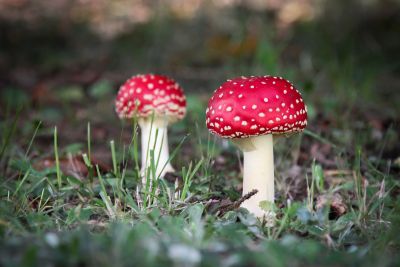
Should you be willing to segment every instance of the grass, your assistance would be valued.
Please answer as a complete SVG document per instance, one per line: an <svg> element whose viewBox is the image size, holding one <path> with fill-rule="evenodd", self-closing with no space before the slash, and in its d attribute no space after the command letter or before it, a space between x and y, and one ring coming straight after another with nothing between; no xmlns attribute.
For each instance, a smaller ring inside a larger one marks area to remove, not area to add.
<svg viewBox="0 0 400 267"><path fill-rule="evenodd" d="M247 266L255 265L270 266L359 266L395 266L399 260L396 251L399 247L398 238L400 217L398 195L399 181L391 171L390 161L386 162L387 169L382 168L384 159L370 159L363 153L362 144L357 145L354 154L332 136L319 134L310 129L306 131L300 147L295 144L298 140L278 140L276 155L279 163L287 153L287 147L297 147L298 152L307 143L332 146L334 157L342 158L336 169L324 169L323 164L309 157L301 167L302 171L298 179L306 179L307 184L304 197L294 198L281 193L302 190L300 186L293 188L280 175L291 160L287 158L277 168L278 183L282 186L274 211L278 215L275 227L269 227L232 203L239 200L240 172L226 168L218 169L214 150L223 151L216 139L205 133L206 129L198 127L198 138L186 137L175 146L171 158L182 152L185 142L195 142L197 153L190 155L191 161L184 164L180 172L180 181L157 180L149 187L149 178L155 175L156 155L150 151L152 171L148 173L147 186L141 187L138 166L137 126L133 126L133 138L127 149L122 142L111 141L109 147L112 168L106 172L93 162L91 146L91 126L87 127L87 150L80 153L88 170L87 178L81 179L62 173L60 161L67 153L59 147L59 132L56 127L53 132L54 152L54 167L38 170L28 152L35 147L35 137L47 130L38 123L34 129L26 150L16 153L10 148L2 163L7 171L1 182L0 227L1 239L0 256L1 266L31 266L47 264L59 266L129 266L133 264L144 266ZM230 146L223 156L226 162L238 162L234 147ZM18 147L4 132L9 143L3 143L5 147L13 148ZM335 193L341 196L341 202L335 203ZM342 214L337 206L346 207ZM323 204L319 198L327 198ZM382 144L376 144L378 151Z"/></svg>
<svg viewBox="0 0 400 267"><path fill-rule="evenodd" d="M56 167L57 181L59 189L61 189L62 185L62 178L61 173L59 160L58 147L58 142L57 127L55 127L54 130L54 151Z"/></svg>
<svg viewBox="0 0 400 267"><path fill-rule="evenodd" d="M285 201L285 197L280 196L274 209L277 214L275 227L268 227L244 210L236 208L223 213L219 212L229 200L229 184L226 172L214 171L215 163L211 157L200 157L181 169L181 184L158 179L151 191L141 185L136 166L137 160L129 155L138 155L136 139L132 140L131 149L121 161L117 160L117 151L121 151L114 141L110 141L110 152L113 166L109 172L103 173L97 164L94 168L88 156L84 156L87 168L94 169L93 178L80 180L61 173L58 146L58 133L55 127L54 135L55 168L38 171L26 157L14 157L9 167L24 175L11 179L3 179L1 186L1 217L0 221L1 243L1 266L31 266L47 264L59 266L108 266L112 265L123 266L137 265L146 266L247 266L252 265L275 266L336 266L341 265L394 266L399 260L395 253L399 245L396 236L399 230L398 199L392 193L400 184L390 172L385 173L365 158L360 147L356 151L352 162L347 163L352 169L337 172L339 183L328 181L322 165L313 160L309 166L305 166L307 182L307 197L303 200ZM335 215L331 195L340 193L347 208L345 213ZM323 137L309 130L303 138L324 144L329 141L330 137ZM210 155L209 150L216 145L207 134L204 141L206 151L201 155ZM315 203L321 195L327 197L328 201L320 207ZM41 130L36 126L31 141ZM90 127L88 127L88 149L90 149ZM179 144L173 152L173 156L181 150ZM226 156L235 160L234 154ZM236 172L234 180L241 176Z"/></svg>

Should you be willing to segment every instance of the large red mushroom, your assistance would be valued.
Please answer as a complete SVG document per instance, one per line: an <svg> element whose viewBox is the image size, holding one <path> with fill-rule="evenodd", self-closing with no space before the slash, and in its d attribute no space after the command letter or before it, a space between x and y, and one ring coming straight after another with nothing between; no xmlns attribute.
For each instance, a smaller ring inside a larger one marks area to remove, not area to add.
<svg viewBox="0 0 400 267"><path fill-rule="evenodd" d="M146 74L134 76L127 80L121 87L118 93L116 101L116 112L121 119L129 119L134 117L138 117L138 122L141 129L141 149L142 175L145 176L149 173L150 162L150 151L154 149L154 160L156 164L156 175L152 179L163 177L168 172L174 172L174 169L170 163L167 132L168 125L181 119L185 116L186 110L186 101L184 93L179 84L172 79L163 75Z"/></svg>
<svg viewBox="0 0 400 267"><path fill-rule="evenodd" d="M291 83L280 77L265 76L253 77L241 77L229 80L220 86L214 93L209 102L206 112L206 123L208 128L212 133L224 138L229 138L244 152L243 187L243 196L256 188L259 192L241 205L260 218L268 214L259 206L261 201L274 202L274 173L273 150L273 136L291 134L303 131L307 124L307 109L299 92Z"/></svg>

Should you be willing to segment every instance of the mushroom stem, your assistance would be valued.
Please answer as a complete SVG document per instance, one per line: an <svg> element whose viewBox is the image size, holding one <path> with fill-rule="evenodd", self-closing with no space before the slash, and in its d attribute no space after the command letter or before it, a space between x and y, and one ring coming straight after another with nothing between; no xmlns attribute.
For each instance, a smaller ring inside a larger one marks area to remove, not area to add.
<svg viewBox="0 0 400 267"><path fill-rule="evenodd" d="M143 181L146 181L146 176L149 175L150 179L155 179L158 177L163 178L167 172L172 172L175 170L169 162L169 157L168 139L167 132L168 120L161 118L154 118L154 120L150 119L139 119L139 125L141 129L141 154L142 170L141 170ZM154 155L155 177L154 177L150 167L152 162L151 155L151 151L154 151Z"/></svg>
<svg viewBox="0 0 400 267"><path fill-rule="evenodd" d="M257 217L261 218L265 215L268 215L259 205L261 201L265 201L274 202L274 169L273 146L273 135L272 134L257 136L244 139L234 139L234 142L242 149L244 154L243 187L243 196L256 188L259 192L249 199L243 202L241 206L247 209Z"/></svg>

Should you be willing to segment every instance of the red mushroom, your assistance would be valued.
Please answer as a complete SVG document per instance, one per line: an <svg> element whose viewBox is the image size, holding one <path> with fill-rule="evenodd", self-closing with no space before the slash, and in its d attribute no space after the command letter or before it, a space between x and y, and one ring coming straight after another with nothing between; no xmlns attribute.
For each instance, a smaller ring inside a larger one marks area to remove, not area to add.
<svg viewBox="0 0 400 267"><path fill-rule="evenodd" d="M300 93L291 83L279 77L265 76L253 77L240 77L226 82L215 91L209 102L206 112L206 125L211 132L224 138L231 138L236 145L244 152L243 196L256 188L259 192L241 205L259 217L266 215L259 205L261 201L267 201L274 202L274 174L273 151L273 136L300 132L307 126L307 110Z"/></svg>
<svg viewBox="0 0 400 267"><path fill-rule="evenodd" d="M172 172L175 170L169 162L169 155L167 131L167 126L183 118L186 112L186 101L184 93L181 87L172 79L166 76L160 75L146 74L144 75L136 75L127 80L121 87L118 93L116 101L116 111L119 117L123 119L127 119L137 117L139 125L141 129L141 141L142 147L141 151L142 169L142 174L145 174L150 164L150 150L154 150L154 160L156 164L156 177L162 177L168 172Z"/></svg>

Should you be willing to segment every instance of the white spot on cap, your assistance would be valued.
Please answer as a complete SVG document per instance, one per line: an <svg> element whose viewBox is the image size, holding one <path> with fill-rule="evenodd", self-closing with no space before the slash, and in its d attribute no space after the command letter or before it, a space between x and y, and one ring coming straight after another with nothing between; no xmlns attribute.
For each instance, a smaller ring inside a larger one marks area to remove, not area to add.
<svg viewBox="0 0 400 267"><path fill-rule="evenodd" d="M147 85L149 89L153 89L154 87L155 86L151 83L150 83Z"/></svg>
<svg viewBox="0 0 400 267"><path fill-rule="evenodd" d="M282 107L286 107L284 106L287 104L283 103L281 105Z"/></svg>
<svg viewBox="0 0 400 267"><path fill-rule="evenodd" d="M257 105L253 104L255 105L252 105L252 109L254 110L257 109Z"/></svg>
<svg viewBox="0 0 400 267"><path fill-rule="evenodd" d="M239 116L235 116L234 119L234 121L240 121L240 117Z"/></svg>
<svg viewBox="0 0 400 267"><path fill-rule="evenodd" d="M276 95L276 99L279 99L279 95Z"/></svg>
<svg viewBox="0 0 400 267"><path fill-rule="evenodd" d="M241 125L242 124L244 126L248 125L247 124L247 122L246 121L242 121Z"/></svg>
<svg viewBox="0 0 400 267"><path fill-rule="evenodd" d="M290 104L290 108L294 109L292 108L294 108L294 105L292 104Z"/></svg>
<svg viewBox="0 0 400 267"><path fill-rule="evenodd" d="M254 85L251 85L250 88L253 89L254 89Z"/></svg>
<svg viewBox="0 0 400 267"><path fill-rule="evenodd" d="M240 94L239 93L238 98L242 98L243 96L244 95Z"/></svg>
<svg viewBox="0 0 400 267"><path fill-rule="evenodd" d="M219 98L222 98L223 97L223 93L222 92L219 96Z"/></svg>
<svg viewBox="0 0 400 267"><path fill-rule="evenodd" d="M282 92L285 94L287 94L287 90L286 89Z"/></svg>
<svg viewBox="0 0 400 267"><path fill-rule="evenodd" d="M246 108L245 104L244 106L241 107L245 110Z"/></svg>
<svg viewBox="0 0 400 267"><path fill-rule="evenodd" d="M142 97L146 100L152 100L153 98L153 96L148 94L146 94Z"/></svg>
<svg viewBox="0 0 400 267"><path fill-rule="evenodd" d="M253 125L249 128L252 129L257 129L257 125Z"/></svg>
<svg viewBox="0 0 400 267"><path fill-rule="evenodd" d="M272 124L275 122L273 120L268 120L270 121L267 123Z"/></svg>
<svg viewBox="0 0 400 267"><path fill-rule="evenodd" d="M267 103L268 102L268 98L264 98L264 102Z"/></svg>
<svg viewBox="0 0 400 267"><path fill-rule="evenodd" d="M261 112L261 113L258 114L260 118L261 117L265 117L265 114Z"/></svg>
<svg viewBox="0 0 400 267"><path fill-rule="evenodd" d="M232 112L232 107L230 106L229 105L226 109L226 111L230 112L231 110Z"/></svg>
<svg viewBox="0 0 400 267"><path fill-rule="evenodd" d="M272 112L273 112L273 109L272 108L268 108L270 109L267 111Z"/></svg>

